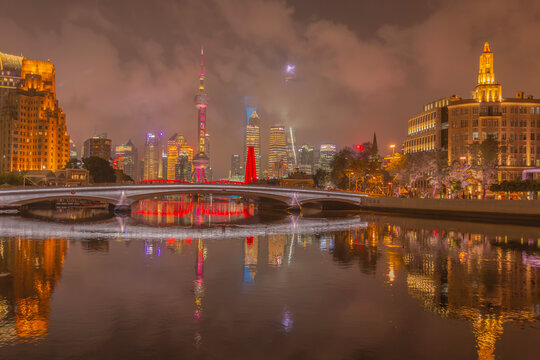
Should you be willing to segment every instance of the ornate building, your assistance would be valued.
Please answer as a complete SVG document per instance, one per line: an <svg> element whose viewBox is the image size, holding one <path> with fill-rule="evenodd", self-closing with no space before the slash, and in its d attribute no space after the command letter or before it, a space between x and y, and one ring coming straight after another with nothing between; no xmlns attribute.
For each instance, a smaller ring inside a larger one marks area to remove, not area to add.
<svg viewBox="0 0 540 360"><path fill-rule="evenodd" d="M408 134L403 146L404 153L439 150L448 151L448 163L456 161L471 161L470 147L490 137L500 142L500 148L498 176L499 181L521 178L521 173L525 168L540 167L540 100L534 99L532 95L525 96L523 92L517 92L516 98L503 98L502 93L502 86L496 82L494 71L494 57L487 42L480 56L477 84L470 100L454 96L441 99L424 106L423 112L410 118L408 124Z"/></svg>
<svg viewBox="0 0 540 360"><path fill-rule="evenodd" d="M59 106L55 91L55 67L50 61L44 62L36 60L28 60L27 58L0 53L0 171L55 170L64 168L69 159L69 137L66 130L65 115Z"/></svg>

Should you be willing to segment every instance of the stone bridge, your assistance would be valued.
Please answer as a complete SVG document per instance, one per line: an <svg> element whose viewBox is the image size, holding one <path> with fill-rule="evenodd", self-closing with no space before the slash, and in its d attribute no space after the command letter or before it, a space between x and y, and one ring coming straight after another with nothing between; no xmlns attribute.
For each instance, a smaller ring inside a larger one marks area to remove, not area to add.
<svg viewBox="0 0 540 360"><path fill-rule="evenodd" d="M22 188L0 190L0 208L16 208L37 202L69 198L101 201L117 206L129 206L142 199L168 195L185 194L199 194L234 195L258 200L275 202L286 207L300 208L311 204L319 206L329 204L348 206L360 206L363 200L367 195L349 192L306 189L251 185L222 184L150 184L148 185L106 185L100 186L66 187Z"/></svg>

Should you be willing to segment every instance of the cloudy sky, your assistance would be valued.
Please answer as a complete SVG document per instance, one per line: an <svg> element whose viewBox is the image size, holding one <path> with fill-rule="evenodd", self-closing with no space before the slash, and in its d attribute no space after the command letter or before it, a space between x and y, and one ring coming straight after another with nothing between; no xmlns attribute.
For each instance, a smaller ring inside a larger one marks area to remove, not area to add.
<svg viewBox="0 0 540 360"><path fill-rule="evenodd" d="M475 84L479 56L484 42L489 41L494 52L496 78L503 86L503 96L512 97L518 89L540 97L540 2L523 0L383 0L375 1L353 0L155 0L88 0L4 1L0 15L0 51L43 60L51 59L56 67L58 99L67 116L68 131L78 146L91 135L107 132L117 145L131 138L141 149L146 131L163 130L167 136L179 132L194 144L196 133L196 111L192 102L197 89L200 46L204 46L209 98L208 127L212 140L212 164L218 176L227 175L231 154L242 152L244 116L243 99L245 95L257 96L264 126L289 122L297 131L297 142L311 144L336 143L339 147L368 141L376 131L382 151L391 143L402 144L408 117L421 110L423 103L452 94L468 97ZM287 89L284 85L283 70L288 61L297 65L297 79Z"/></svg>

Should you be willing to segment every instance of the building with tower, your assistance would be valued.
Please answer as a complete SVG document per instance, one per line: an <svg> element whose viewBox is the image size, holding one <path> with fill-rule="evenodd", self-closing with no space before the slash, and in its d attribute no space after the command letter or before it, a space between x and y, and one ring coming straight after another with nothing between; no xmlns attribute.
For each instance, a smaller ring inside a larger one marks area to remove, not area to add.
<svg viewBox="0 0 540 360"><path fill-rule="evenodd" d="M204 53L202 48L201 51L201 61L200 65L201 67L199 81L200 81L198 94L195 97L195 104L198 111L198 141L196 149L197 151L193 159L193 166L192 181L198 183L207 181L207 168L208 170L210 160L207 154L206 137L207 139L207 109L208 99L204 84L205 77L204 68Z"/></svg>
<svg viewBox="0 0 540 360"><path fill-rule="evenodd" d="M251 146L253 146L254 150L255 163L256 167L256 173L258 177L261 177L261 146L260 123L260 118L255 110L250 117L249 122L246 126L246 147L245 152L247 155L247 149Z"/></svg>
<svg viewBox="0 0 540 360"><path fill-rule="evenodd" d="M55 85L55 66L49 61L45 62L36 60L30 60L24 57L0 53L0 172L36 170L54 170L63 169L69 160L70 145L66 127L65 115L56 98Z"/></svg>
<svg viewBox="0 0 540 360"><path fill-rule="evenodd" d="M270 128L269 150L268 155L268 165L269 175L274 178L281 178L287 174L286 168L287 170L288 157L287 150L286 131L284 126L280 125L275 125Z"/></svg>
<svg viewBox="0 0 540 360"><path fill-rule="evenodd" d="M490 138L497 140L500 144L498 175L498 181L520 179L522 171L528 168L540 167L540 101L531 95L526 95L520 90L513 99L502 97L502 86L496 82L494 70L494 55L486 42L480 55L477 83L469 100L454 96L441 99L425 105L422 113L409 119L408 135L403 148L405 153L438 150L448 151L449 164L456 161L471 162L470 146Z"/></svg>

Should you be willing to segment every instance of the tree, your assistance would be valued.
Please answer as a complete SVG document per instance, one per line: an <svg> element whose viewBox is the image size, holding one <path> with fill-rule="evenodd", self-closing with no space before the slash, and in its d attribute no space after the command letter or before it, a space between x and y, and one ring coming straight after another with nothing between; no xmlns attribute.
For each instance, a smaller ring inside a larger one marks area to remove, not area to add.
<svg viewBox="0 0 540 360"><path fill-rule="evenodd" d="M313 179L316 187L320 188L324 188L328 180L329 174L326 170L319 168L313 176Z"/></svg>
<svg viewBox="0 0 540 360"><path fill-rule="evenodd" d="M486 191L492 183L493 184L496 180L497 169L499 161L498 161L501 151L501 147L499 142L490 136L481 143L474 143L469 146L469 153L471 160L471 168L474 179L478 181L481 184L483 193L483 199L486 195Z"/></svg>
<svg viewBox="0 0 540 360"><path fill-rule="evenodd" d="M94 183L112 183L116 182L116 178L114 169L111 166L109 162L101 158L97 157L91 157L83 159L83 165L85 169L89 170L90 176L90 181Z"/></svg>
<svg viewBox="0 0 540 360"><path fill-rule="evenodd" d="M19 172L7 172L3 173L0 173L0 186L15 185L23 185L24 180L23 175Z"/></svg>

